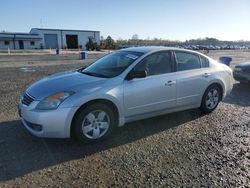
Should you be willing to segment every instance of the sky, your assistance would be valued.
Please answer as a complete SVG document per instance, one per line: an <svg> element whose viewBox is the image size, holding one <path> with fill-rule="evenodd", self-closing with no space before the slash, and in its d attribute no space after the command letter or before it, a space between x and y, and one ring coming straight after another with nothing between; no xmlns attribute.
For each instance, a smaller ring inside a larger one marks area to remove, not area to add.
<svg viewBox="0 0 250 188"><path fill-rule="evenodd" d="M191 39L210 37L216 38L222 40L250 40L250 0L155 0L39 0L2 0L0 4L0 31L19 32L29 32L31 28L57 28L68 29L91 30L96 30L101 32L101 36L105 38L109 35L114 39L131 39L134 34L138 34L140 39L152 38L157 38L183 41Z"/></svg>

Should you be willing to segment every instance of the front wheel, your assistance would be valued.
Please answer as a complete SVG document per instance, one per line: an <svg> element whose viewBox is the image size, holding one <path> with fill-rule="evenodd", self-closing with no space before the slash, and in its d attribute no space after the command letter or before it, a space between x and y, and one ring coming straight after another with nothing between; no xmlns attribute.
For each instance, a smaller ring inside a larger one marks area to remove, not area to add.
<svg viewBox="0 0 250 188"><path fill-rule="evenodd" d="M219 103L222 97L222 92L220 88L216 85L212 85L208 87L203 96L201 106L201 110L205 112L206 113L210 113L215 110Z"/></svg>
<svg viewBox="0 0 250 188"><path fill-rule="evenodd" d="M103 104L92 104L82 109L78 114L73 125L74 127L74 133L77 139L83 142L95 142L100 141L108 137L115 125L115 117L113 112L107 105Z"/></svg>

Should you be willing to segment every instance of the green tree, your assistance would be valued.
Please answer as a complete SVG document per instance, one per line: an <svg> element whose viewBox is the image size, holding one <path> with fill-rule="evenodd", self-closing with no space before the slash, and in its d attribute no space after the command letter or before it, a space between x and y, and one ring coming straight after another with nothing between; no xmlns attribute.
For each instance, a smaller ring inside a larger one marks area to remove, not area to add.
<svg viewBox="0 0 250 188"><path fill-rule="evenodd" d="M114 49L115 45L114 41L111 36L108 36L105 41L106 43L106 45L105 45L107 49Z"/></svg>
<svg viewBox="0 0 250 188"><path fill-rule="evenodd" d="M99 47L98 43L94 42L93 38L91 36L90 38L89 36L88 41L85 46L88 51L90 50L94 51L92 50L96 50L99 51L100 49L100 45Z"/></svg>

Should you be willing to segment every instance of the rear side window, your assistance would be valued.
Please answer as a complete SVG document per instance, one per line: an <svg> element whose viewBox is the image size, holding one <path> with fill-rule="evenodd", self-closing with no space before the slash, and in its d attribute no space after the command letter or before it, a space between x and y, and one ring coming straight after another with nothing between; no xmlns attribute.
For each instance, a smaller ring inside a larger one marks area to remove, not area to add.
<svg viewBox="0 0 250 188"><path fill-rule="evenodd" d="M188 70L197 69L201 68L199 57L199 56L196 55L191 53L183 52L175 52L176 56L177 66L177 71L183 71Z"/></svg>
<svg viewBox="0 0 250 188"><path fill-rule="evenodd" d="M206 58L202 56L200 56L201 63L202 67L205 67L203 68L208 67L209 67L209 60Z"/></svg>

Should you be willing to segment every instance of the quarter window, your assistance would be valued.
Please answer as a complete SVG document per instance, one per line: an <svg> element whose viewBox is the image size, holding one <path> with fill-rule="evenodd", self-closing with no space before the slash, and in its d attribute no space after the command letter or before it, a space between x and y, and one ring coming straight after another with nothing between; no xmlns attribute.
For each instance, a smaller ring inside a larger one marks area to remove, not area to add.
<svg viewBox="0 0 250 188"><path fill-rule="evenodd" d="M164 74L166 73L170 73L172 70L171 53L169 52L159 52L148 56L145 58L138 64L137 65L134 70L139 71L145 71L147 72L147 76Z"/></svg>
<svg viewBox="0 0 250 188"><path fill-rule="evenodd" d="M209 63L208 59L202 56L200 56L201 63L202 67L209 67Z"/></svg>
<svg viewBox="0 0 250 188"><path fill-rule="evenodd" d="M188 70L197 69L201 68L199 57L196 55L191 53L181 52L176 52L175 55L176 53L177 67L177 71L183 71Z"/></svg>

